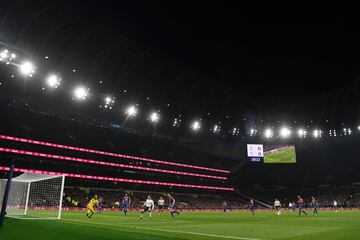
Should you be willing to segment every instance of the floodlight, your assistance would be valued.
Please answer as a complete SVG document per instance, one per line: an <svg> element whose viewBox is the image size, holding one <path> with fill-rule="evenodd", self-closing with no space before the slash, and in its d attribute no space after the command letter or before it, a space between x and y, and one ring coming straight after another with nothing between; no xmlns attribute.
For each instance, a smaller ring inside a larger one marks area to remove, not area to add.
<svg viewBox="0 0 360 240"><path fill-rule="evenodd" d="M105 97L104 101L104 105L100 105L100 108L104 107L104 109L112 109L113 106L115 102L115 97L112 97L108 96L106 97Z"/></svg>
<svg viewBox="0 0 360 240"><path fill-rule="evenodd" d="M31 62L27 61L23 62L19 67L20 71L23 75L30 76L30 78L35 71L35 68L33 64Z"/></svg>
<svg viewBox="0 0 360 240"><path fill-rule="evenodd" d="M220 131L220 126L218 125L214 125L212 129L212 132L215 133L219 133Z"/></svg>
<svg viewBox="0 0 360 240"><path fill-rule="evenodd" d="M234 135L234 136L239 134L239 129L235 127L232 129L232 135Z"/></svg>
<svg viewBox="0 0 360 240"><path fill-rule="evenodd" d="M320 138L322 135L322 131L317 129L316 128L313 132L314 139L315 138Z"/></svg>
<svg viewBox="0 0 360 240"><path fill-rule="evenodd" d="M301 138L305 138L307 133L307 131L303 129L299 129L298 132L298 136Z"/></svg>
<svg viewBox="0 0 360 240"><path fill-rule="evenodd" d="M61 78L56 75L52 74L53 75L49 75L47 79L47 83L49 87L53 88L57 88L60 84Z"/></svg>
<svg viewBox="0 0 360 240"><path fill-rule="evenodd" d="M195 131L198 131L201 127L201 125L199 121L195 121L191 124L191 128Z"/></svg>
<svg viewBox="0 0 360 240"><path fill-rule="evenodd" d="M280 131L280 136L284 138L288 138L290 136L291 132L289 128L285 127L283 127Z"/></svg>
<svg viewBox="0 0 360 240"><path fill-rule="evenodd" d="M343 128L344 135L346 136L347 135L351 135L352 134L352 130L349 128Z"/></svg>
<svg viewBox="0 0 360 240"><path fill-rule="evenodd" d="M88 94L88 90L86 88L82 87L77 87L76 89L75 87L74 95L76 100L85 100Z"/></svg>
<svg viewBox="0 0 360 240"><path fill-rule="evenodd" d="M129 116L135 116L137 114L138 110L135 106L129 106L126 110L126 114Z"/></svg>
<svg viewBox="0 0 360 240"><path fill-rule="evenodd" d="M173 127L179 127L181 122L181 119L179 118L175 118L173 122Z"/></svg>
<svg viewBox="0 0 360 240"><path fill-rule="evenodd" d="M112 100L111 99L110 97L106 97L105 100L105 104L110 104Z"/></svg>
<svg viewBox="0 0 360 240"><path fill-rule="evenodd" d="M160 117L158 113L156 112L154 112L150 114L150 121L155 123L158 122Z"/></svg>
<svg viewBox="0 0 360 240"><path fill-rule="evenodd" d="M329 130L329 133L330 137L336 137L336 130Z"/></svg>
<svg viewBox="0 0 360 240"><path fill-rule="evenodd" d="M250 136L256 136L257 132L257 130L253 128L251 128L250 131Z"/></svg>
<svg viewBox="0 0 360 240"><path fill-rule="evenodd" d="M0 61L2 61L8 59L9 55L8 54L8 50L4 49L6 50L3 50L0 54Z"/></svg>
<svg viewBox="0 0 360 240"><path fill-rule="evenodd" d="M314 130L313 132L313 136L316 138L317 138L319 134L318 130Z"/></svg>
<svg viewBox="0 0 360 240"><path fill-rule="evenodd" d="M272 138L273 136L273 131L270 129L266 129L264 133L264 136L267 138Z"/></svg>

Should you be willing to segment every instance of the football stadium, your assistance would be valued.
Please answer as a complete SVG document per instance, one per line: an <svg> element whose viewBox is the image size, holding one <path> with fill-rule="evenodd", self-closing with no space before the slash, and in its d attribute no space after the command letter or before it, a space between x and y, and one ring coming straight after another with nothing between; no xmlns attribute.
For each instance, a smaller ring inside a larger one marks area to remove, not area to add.
<svg viewBox="0 0 360 240"><path fill-rule="evenodd" d="M14 0L1 2L0 14L0 240L90 240L94 239L113 240L213 240L318 240L354 240L360 237L360 57L358 18L355 9L276 9L219 4L215 6L175 5L95 1Z"/></svg>

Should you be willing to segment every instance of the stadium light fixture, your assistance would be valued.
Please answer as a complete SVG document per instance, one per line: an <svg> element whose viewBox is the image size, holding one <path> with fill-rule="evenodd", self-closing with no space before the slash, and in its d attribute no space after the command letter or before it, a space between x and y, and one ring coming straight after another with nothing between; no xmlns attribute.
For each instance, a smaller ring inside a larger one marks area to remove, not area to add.
<svg viewBox="0 0 360 240"><path fill-rule="evenodd" d="M307 131L303 129L299 129L298 132L298 136L301 138L305 138L307 134Z"/></svg>
<svg viewBox="0 0 360 240"><path fill-rule="evenodd" d="M22 63L19 67L20 71L23 75L31 77L34 73L35 72L35 68L33 64L29 61L26 61Z"/></svg>
<svg viewBox="0 0 360 240"><path fill-rule="evenodd" d="M291 132L289 128L285 127L284 127L280 129L280 136L283 138L288 138L291 134Z"/></svg>
<svg viewBox="0 0 360 240"><path fill-rule="evenodd" d="M138 109L134 106L130 106L126 109L125 114L126 112L127 116L132 117L136 116L137 112L138 114Z"/></svg>
<svg viewBox="0 0 360 240"><path fill-rule="evenodd" d="M343 128L343 132L344 136L349 135L353 134L352 133L352 130L349 128Z"/></svg>
<svg viewBox="0 0 360 240"><path fill-rule="evenodd" d="M105 100L105 104L110 104L112 101L111 97L106 97Z"/></svg>
<svg viewBox="0 0 360 240"><path fill-rule="evenodd" d="M251 128L250 131L250 136L256 136L257 134L257 130L253 128Z"/></svg>
<svg viewBox="0 0 360 240"><path fill-rule="evenodd" d="M159 121L160 117L158 113L156 112L152 112L149 117L150 121L154 123L157 123Z"/></svg>
<svg viewBox="0 0 360 240"><path fill-rule="evenodd" d="M316 128L313 132L314 139L315 138L321 138L322 134L322 131L317 129Z"/></svg>
<svg viewBox="0 0 360 240"><path fill-rule="evenodd" d="M219 133L221 129L220 125L214 125L212 129L212 132L215 133Z"/></svg>
<svg viewBox="0 0 360 240"><path fill-rule="evenodd" d="M336 137L336 130L329 130L329 136L332 137Z"/></svg>
<svg viewBox="0 0 360 240"><path fill-rule="evenodd" d="M9 58L8 51L9 50L5 49L4 50L0 52L0 61L5 61Z"/></svg>
<svg viewBox="0 0 360 240"><path fill-rule="evenodd" d="M181 119L179 118L175 118L173 122L173 127L179 127L181 122Z"/></svg>
<svg viewBox="0 0 360 240"><path fill-rule="evenodd" d="M240 134L239 133L239 129L235 127L231 130L233 131L231 132L233 136Z"/></svg>
<svg viewBox="0 0 360 240"><path fill-rule="evenodd" d="M316 139L319 135L319 134L318 130L314 130L313 133L313 135Z"/></svg>
<svg viewBox="0 0 360 240"><path fill-rule="evenodd" d="M360 124L357 128L360 132Z"/></svg>
<svg viewBox="0 0 360 240"><path fill-rule="evenodd" d="M115 102L115 97L112 97L108 96L106 97L105 97L104 101L104 105L100 105L100 108L104 107L104 109L112 109L113 106Z"/></svg>
<svg viewBox="0 0 360 240"><path fill-rule="evenodd" d="M88 90L86 88L82 87L78 87L76 88L75 88L74 92L74 96L76 100L85 100L87 98L88 94Z"/></svg>
<svg viewBox="0 0 360 240"><path fill-rule="evenodd" d="M272 138L273 136L273 131L270 129L266 129L264 133L264 136L267 138Z"/></svg>
<svg viewBox="0 0 360 240"><path fill-rule="evenodd" d="M191 124L191 128L195 131L196 131L200 130L201 126L200 122L199 121L195 121Z"/></svg>
<svg viewBox="0 0 360 240"><path fill-rule="evenodd" d="M61 79L61 78L54 74L50 75L49 75L47 79L46 78L47 84L48 86L52 88L56 88L60 85Z"/></svg>

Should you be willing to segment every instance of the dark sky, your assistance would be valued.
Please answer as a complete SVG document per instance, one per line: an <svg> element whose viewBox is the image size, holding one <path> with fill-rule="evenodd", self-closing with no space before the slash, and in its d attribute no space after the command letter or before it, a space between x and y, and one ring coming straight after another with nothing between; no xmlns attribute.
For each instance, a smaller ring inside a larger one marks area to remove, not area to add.
<svg viewBox="0 0 360 240"><path fill-rule="evenodd" d="M358 17L352 10L330 9L288 9L266 10L239 8L226 6L195 8L180 6L165 8L122 8L108 9L112 6L105 6L103 10L96 4L96 12L100 13L93 20L117 32L122 32L123 19L128 26L126 30L135 35L137 40L179 61L214 77L215 81L222 81L234 85L240 81L246 85L246 80L253 81L259 80L267 86L274 83L287 83L291 81L300 82L299 85L311 84L315 92L334 88L350 81L360 73L358 56L360 52L358 46L359 38Z"/></svg>
<svg viewBox="0 0 360 240"><path fill-rule="evenodd" d="M198 8L194 9L176 6L172 8L118 9L107 14L104 20L101 16L97 21L104 22L107 27L121 31L117 21L113 21L119 13L124 12L120 16L128 22L130 27L128 31L135 35L137 40L181 62L210 75L216 81L225 82L240 89L244 86L250 86L249 82L264 90L265 95L267 89L275 85L284 84L279 91L272 89L272 91L281 94L285 89L286 95L297 94L294 90L300 90L318 94L327 90L343 86L355 78L360 72L359 49L358 44L359 40L358 16L351 10L327 9L288 9L266 10L223 7Z"/></svg>
<svg viewBox="0 0 360 240"><path fill-rule="evenodd" d="M354 9L314 9L295 9L242 7L225 5L207 6L178 5L166 6L134 3L131 5L106 1L97 1L90 3L82 1L25 1L9 1L1 7L2 24L5 29L2 36L7 42L25 45L44 54L49 53L56 57L64 66L76 58L80 63L82 58L85 66L93 66L97 69L101 69L104 76L106 72L121 78L124 73L118 73L119 67L101 66L89 61L92 50L100 52L106 48L111 38L118 40L125 36L139 46L153 50L167 61L188 67L198 73L205 82L226 86L227 91L220 89L220 102L217 107L221 108L231 100L235 102L234 109L243 98L249 97L259 101L261 105L274 102L300 101L309 97L321 96L326 92L348 86L360 74L359 19ZM136 90L144 86L143 82L137 82L133 79L122 82L107 76L109 89L116 89L120 84ZM148 86L140 91L162 95L161 104L167 102L167 97ZM114 51L104 62L116 64L118 59ZM151 84L163 86L159 76L147 76L151 79ZM192 95L201 95L198 91L211 91L212 85L198 88ZM206 100L201 99L202 107L195 106L197 111L208 111ZM233 96L227 101L221 101L229 95ZM82 41L71 41L78 36ZM168 91L172 87L167 87L162 92ZM126 50L122 49L121 54Z"/></svg>

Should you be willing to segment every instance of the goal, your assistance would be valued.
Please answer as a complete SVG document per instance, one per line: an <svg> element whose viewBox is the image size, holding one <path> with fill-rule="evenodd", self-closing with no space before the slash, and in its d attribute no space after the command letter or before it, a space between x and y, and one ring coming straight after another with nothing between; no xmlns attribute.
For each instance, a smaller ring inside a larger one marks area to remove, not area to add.
<svg viewBox="0 0 360 240"><path fill-rule="evenodd" d="M6 211L6 216L9 217L31 219L61 219L62 202L65 179L65 175L54 175L30 173L24 173L12 179ZM7 181L6 179L0 179L0 207L2 204L5 188Z"/></svg>

